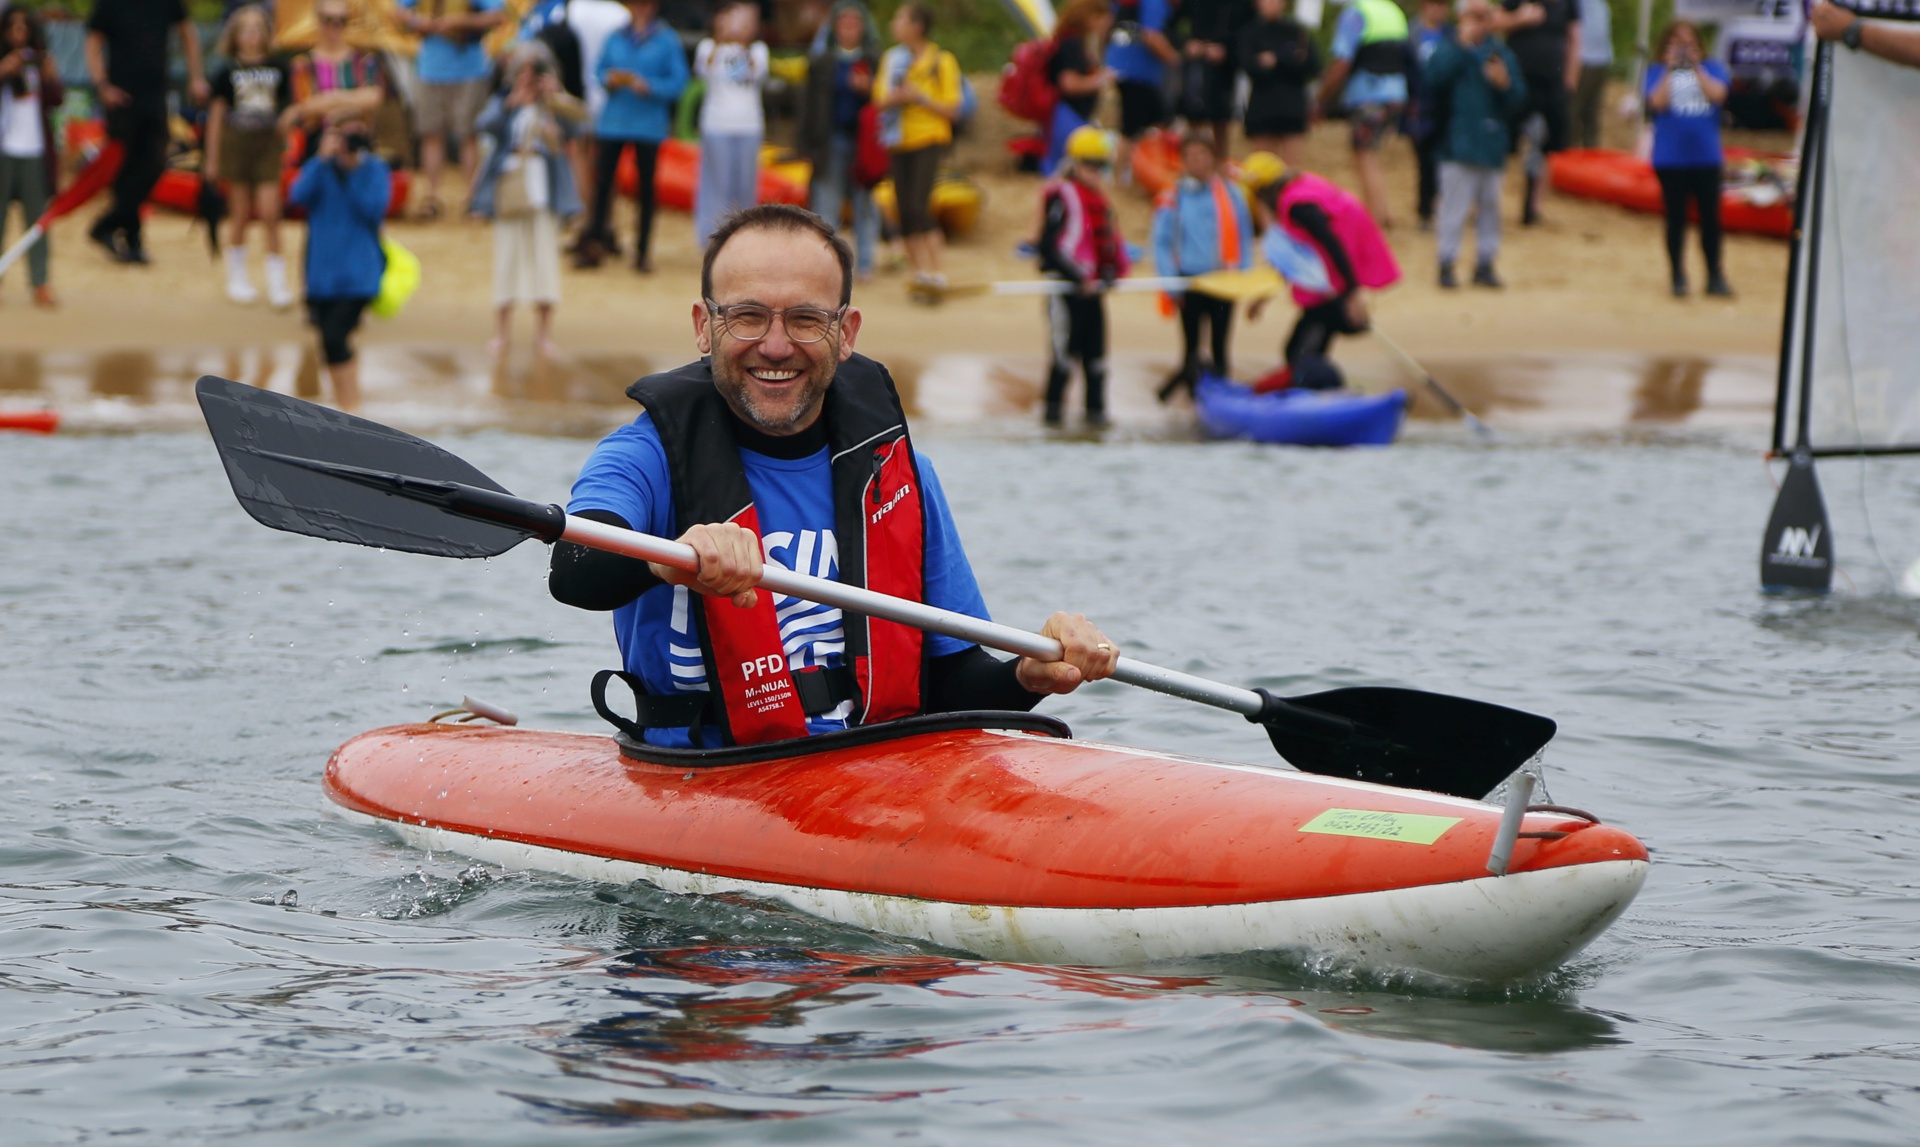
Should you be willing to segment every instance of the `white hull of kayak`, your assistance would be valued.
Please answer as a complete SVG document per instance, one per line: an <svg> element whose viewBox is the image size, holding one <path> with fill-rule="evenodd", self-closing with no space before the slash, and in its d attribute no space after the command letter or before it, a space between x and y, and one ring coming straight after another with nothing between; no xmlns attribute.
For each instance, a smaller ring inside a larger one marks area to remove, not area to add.
<svg viewBox="0 0 1920 1147"><path fill-rule="evenodd" d="M1645 880L1647 860L1622 859L1447 883L1316 898L1220 905L1137 908L1068 908L980 905L743 880L573 852L381 818L338 808L329 810L356 822L387 827L412 847L458 854L515 871L535 870L615 884L643 881L677 895L743 894L774 900L827 920L967 951L989 959L1037 963L1127 965L1221 954L1272 952L1381 975L1416 974L1459 982L1502 982L1558 965L1580 950L1625 910Z"/></svg>

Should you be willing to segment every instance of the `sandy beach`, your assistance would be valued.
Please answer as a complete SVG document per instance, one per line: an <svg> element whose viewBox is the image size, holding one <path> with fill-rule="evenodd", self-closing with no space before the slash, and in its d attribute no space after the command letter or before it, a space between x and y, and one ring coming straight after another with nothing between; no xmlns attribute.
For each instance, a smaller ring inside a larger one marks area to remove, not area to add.
<svg viewBox="0 0 1920 1147"><path fill-rule="evenodd" d="M1434 282L1434 237L1412 226L1412 150L1398 140L1386 150L1389 179L1407 209L1390 236L1406 278L1373 300L1377 325L1495 424L1606 428L1640 421L1763 428L1769 415L1788 247L1778 239L1729 235L1726 259L1734 300L1668 297L1660 219L1554 194L1538 227L1517 227L1519 172L1508 171L1508 224L1499 265L1508 289L1441 291ZM660 213L652 276L618 265L566 274L556 333L565 355L552 365L531 361L528 319L520 317L515 350L497 368L482 351L491 329L491 235L485 222L395 222L390 233L423 260L424 286L398 320L369 319L362 329L370 406L417 400L414 421L511 421L582 433L623 417L618 392L637 374L693 355L688 312L697 292L698 258L687 213ZM172 420L194 375L205 369L312 389L314 369L301 314L230 304L200 231L187 218L156 211L147 225L152 267L117 267L83 237L96 205L56 226L54 281L65 305L53 314L28 307L23 275L10 275L0 307L0 395L11 404L50 402L67 410L71 426ZM1045 322L1035 299L974 297L931 309L907 301L903 275L882 273L855 291L866 317L859 349L892 365L921 417L950 421L1032 414L1045 367ZM1014 172L1002 142L1014 130L983 91L983 119L953 158L988 195L978 228L950 248L949 277L957 283L1034 277L1014 246L1031 229L1038 179ZM1179 330L1145 294L1112 299L1114 416L1124 426L1180 425L1153 402L1152 391L1178 360ZM1272 368L1292 317L1285 305L1235 329L1236 370L1244 376ZM1374 390L1416 382L1376 339L1355 339L1335 349L1357 387ZM1304 166L1352 187L1344 124L1318 126ZM1143 193L1123 189L1117 196L1124 235L1145 245L1151 208ZM1787 137L1730 134L1730 143L1783 151ZM1614 121L1608 143L1630 147L1633 126ZM1440 404L1422 395L1415 413L1439 418ZM287 226L289 250L299 251L304 229Z"/></svg>

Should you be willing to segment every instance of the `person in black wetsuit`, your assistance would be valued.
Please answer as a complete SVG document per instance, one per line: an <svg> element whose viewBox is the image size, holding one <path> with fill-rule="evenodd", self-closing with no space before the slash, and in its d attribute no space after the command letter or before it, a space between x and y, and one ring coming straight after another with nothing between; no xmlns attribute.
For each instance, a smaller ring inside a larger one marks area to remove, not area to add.
<svg viewBox="0 0 1920 1147"><path fill-rule="evenodd" d="M1056 612L1041 631L1063 644L1063 661L1001 661L969 642L754 589L767 563L984 618L986 611L933 469L912 447L896 390L885 368L853 351L862 316L851 304L853 254L825 221L797 207L767 204L729 215L707 246L693 326L701 361L638 381L629 391L646 412L601 442L581 472L568 511L590 519L679 539L699 556L697 573L562 543L553 552L549 587L558 601L612 613L626 671L646 690L640 707L649 742L668 746L763 743L928 712L1029 709L1041 698L1111 675L1119 653L1085 617Z"/></svg>
<svg viewBox="0 0 1920 1147"><path fill-rule="evenodd" d="M1106 426L1105 393L1107 340L1104 292L1129 271L1131 261L1120 237L1113 208L1102 188L1114 154L1107 134L1087 125L1073 131L1067 141L1065 171L1042 188L1042 229L1036 244L1041 272L1072 285L1069 291L1048 296L1051 352L1043 419L1048 428L1062 425L1065 390L1074 358L1081 362L1085 383L1086 426L1096 429Z"/></svg>

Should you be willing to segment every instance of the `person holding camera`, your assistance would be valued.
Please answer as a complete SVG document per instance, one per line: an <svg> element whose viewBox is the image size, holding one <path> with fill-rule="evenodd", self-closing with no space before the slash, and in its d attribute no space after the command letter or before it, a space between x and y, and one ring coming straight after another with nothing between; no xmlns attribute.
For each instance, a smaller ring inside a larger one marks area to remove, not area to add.
<svg viewBox="0 0 1920 1147"><path fill-rule="evenodd" d="M57 180L58 166L51 115L64 96L54 59L46 51L44 33L36 15L25 9L0 7L0 249L5 249L5 217L13 201L20 202L24 227L30 228L46 210ZM49 283L50 242L44 234L28 250L29 273L35 305L47 309L58 305Z"/></svg>
<svg viewBox="0 0 1920 1147"><path fill-rule="evenodd" d="M696 242L703 246L726 214L755 204L758 200L759 154L765 131L762 93L769 75L769 47L759 39L759 10L753 3L736 0L721 7L713 19L713 35L697 44L691 71L706 84L699 115L701 149L694 209Z"/></svg>
<svg viewBox="0 0 1920 1147"><path fill-rule="evenodd" d="M350 113L328 120L315 155L302 167L290 191L289 201L307 211L309 231L305 270L308 317L318 334L339 409L354 411L361 404L357 364L350 340L367 305L378 295L386 261L381 244L382 223L391 197L389 165L371 152L373 139L366 120Z"/></svg>
<svg viewBox="0 0 1920 1147"><path fill-rule="evenodd" d="M1728 93L1729 75L1721 61L1704 58L1698 29L1688 21L1676 21L1666 29L1646 78L1646 100L1653 127L1652 163L1662 188L1672 295L1682 299L1689 293L1683 253L1690 206L1696 212L1708 274L1706 294L1726 298L1733 294L1722 267L1721 197L1724 163L1719 122Z"/></svg>
<svg viewBox="0 0 1920 1147"><path fill-rule="evenodd" d="M582 207L565 146L585 117L585 105L563 91L554 58L545 45L535 42L519 47L506 62L504 90L489 101L478 119L477 134L494 142L471 197L474 213L493 220L494 274L497 332L488 349L497 360L509 347L511 316L516 303L527 302L534 308L536 354L549 359L557 353L551 338L552 313L560 298L560 222L581 213Z"/></svg>

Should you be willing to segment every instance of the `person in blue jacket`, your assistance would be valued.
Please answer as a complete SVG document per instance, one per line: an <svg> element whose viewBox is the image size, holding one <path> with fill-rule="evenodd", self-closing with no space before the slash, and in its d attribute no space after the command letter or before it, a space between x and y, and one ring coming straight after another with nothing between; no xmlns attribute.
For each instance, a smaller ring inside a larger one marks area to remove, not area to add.
<svg viewBox="0 0 1920 1147"><path fill-rule="evenodd" d="M1255 236L1249 203L1238 185L1218 174L1219 157L1211 134L1189 134L1182 143L1183 177L1157 199L1152 228L1152 244L1157 273L1164 277L1185 277L1250 267ZM1157 395L1164 404L1182 387L1192 394L1201 373L1201 327L1210 327L1211 360L1207 369L1222 377L1229 376L1229 349L1234 301L1191 288L1177 292L1183 339L1182 365L1163 385Z"/></svg>
<svg viewBox="0 0 1920 1147"><path fill-rule="evenodd" d="M307 211L308 221L305 279L309 320L317 331L339 409L355 411L360 403L357 363L350 339L367 305L379 294L386 263L381 244L381 226L391 198L391 174L388 165L371 151L373 137L364 119L346 116L327 123L315 156L302 167L291 189L289 201Z"/></svg>
<svg viewBox="0 0 1920 1147"><path fill-rule="evenodd" d="M576 256L576 267L591 268L619 250L609 225L616 176L623 151L632 147L638 171L637 199L639 216L634 265L642 273L651 273L650 246L656 203L655 178L659 145L670 136L673 107L687 85L690 69L678 34L659 17L659 0L627 0L632 23L609 37L593 69L608 97L595 125L598 142L592 216Z"/></svg>

